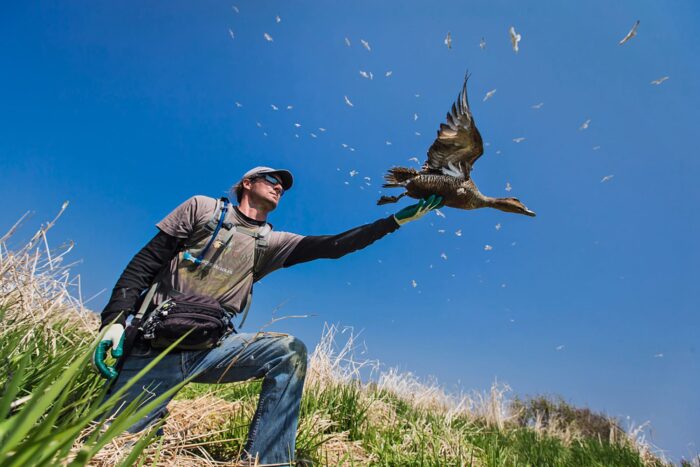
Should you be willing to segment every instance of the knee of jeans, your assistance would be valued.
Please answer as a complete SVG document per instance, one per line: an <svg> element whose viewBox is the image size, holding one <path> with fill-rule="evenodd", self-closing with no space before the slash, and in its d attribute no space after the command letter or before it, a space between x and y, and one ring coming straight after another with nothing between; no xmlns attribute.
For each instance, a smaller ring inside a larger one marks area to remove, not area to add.
<svg viewBox="0 0 700 467"><path fill-rule="evenodd" d="M299 339L293 336L287 336L285 339L285 343L291 355L291 359L297 368L305 373L307 362L307 348L305 344Z"/></svg>

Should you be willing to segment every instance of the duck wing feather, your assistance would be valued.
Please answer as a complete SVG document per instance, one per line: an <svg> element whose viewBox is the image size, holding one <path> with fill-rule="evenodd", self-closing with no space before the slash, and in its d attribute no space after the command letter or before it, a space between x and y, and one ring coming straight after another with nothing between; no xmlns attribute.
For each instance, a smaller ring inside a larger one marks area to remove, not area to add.
<svg viewBox="0 0 700 467"><path fill-rule="evenodd" d="M443 168L452 171L456 168L464 174L465 178L469 177L472 166L483 153L483 144L481 136L476 126L468 104L467 89L468 74L467 74L461 91L446 118L446 123L441 123L435 140L428 151L428 158L424 165L424 171L434 173L438 172L442 173Z"/></svg>

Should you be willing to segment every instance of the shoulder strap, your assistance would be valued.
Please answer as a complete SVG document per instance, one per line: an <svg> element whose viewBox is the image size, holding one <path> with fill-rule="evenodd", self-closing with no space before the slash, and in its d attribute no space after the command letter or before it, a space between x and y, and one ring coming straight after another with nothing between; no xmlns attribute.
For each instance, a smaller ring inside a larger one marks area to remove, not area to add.
<svg viewBox="0 0 700 467"><path fill-rule="evenodd" d="M241 227L237 227L237 231L253 237L255 240L255 245L253 267L249 274L255 276L259 269L259 264L258 263L263 251L268 245L267 239L272 229L270 225L266 223L265 225L258 229L249 229ZM240 323L238 327L242 328L247 316L252 300L252 284L251 288L246 299L246 303L241 315L243 315Z"/></svg>
<svg viewBox="0 0 700 467"><path fill-rule="evenodd" d="M224 223L228 209L229 201L225 196L220 199L221 205L220 212L218 220L213 230L212 236L206 246L196 258L190 254L186 259L190 260L197 266L201 263L207 252L213 243L217 236L221 228ZM213 217L206 226L208 230L213 224L215 218Z"/></svg>
<svg viewBox="0 0 700 467"><path fill-rule="evenodd" d="M271 226L266 223L265 225L257 229L251 229L240 226L236 226L236 231L254 238L255 242L254 262L253 273L257 273L259 269L258 261L261 256L263 251L268 245L268 237L272 230Z"/></svg>
<svg viewBox="0 0 700 467"><path fill-rule="evenodd" d="M148 291L144 299L138 312L133 319L138 320L136 324L140 324L140 322L145 314L150 304L157 289L158 285L158 276Z"/></svg>

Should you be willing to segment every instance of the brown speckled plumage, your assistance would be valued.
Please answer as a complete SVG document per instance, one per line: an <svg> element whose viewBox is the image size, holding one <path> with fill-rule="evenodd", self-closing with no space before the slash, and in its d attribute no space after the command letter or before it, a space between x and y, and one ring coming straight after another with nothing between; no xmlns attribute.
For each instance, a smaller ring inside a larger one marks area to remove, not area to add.
<svg viewBox="0 0 700 467"><path fill-rule="evenodd" d="M394 203L404 196L420 199L435 194L442 195L444 206L467 210L488 207L492 207L503 211L535 216L535 212L528 210L517 198L494 198L482 195L471 178L471 172L473 165L483 153L483 144L481 136L475 124L467 99L467 75L462 89L446 118L446 123L440 124L436 139L428 150L428 158L420 171L404 167L392 167L385 176L385 188L400 187L406 189L400 196L382 196L376 204Z"/></svg>

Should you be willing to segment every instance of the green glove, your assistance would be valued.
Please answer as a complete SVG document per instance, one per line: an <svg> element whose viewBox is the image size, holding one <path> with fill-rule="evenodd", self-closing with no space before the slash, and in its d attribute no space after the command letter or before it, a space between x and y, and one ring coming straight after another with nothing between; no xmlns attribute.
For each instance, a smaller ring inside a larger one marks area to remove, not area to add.
<svg viewBox="0 0 700 467"><path fill-rule="evenodd" d="M441 207L443 199L441 196L435 195L433 194L413 205L404 208L393 215L396 221L400 226L406 223L420 218L432 210Z"/></svg>
<svg viewBox="0 0 700 467"><path fill-rule="evenodd" d="M109 326L102 339L99 343L93 355L92 364L104 378L111 379L115 379L118 375L115 367L116 363L112 366L106 365L105 360L107 352L111 346L111 356L115 359L120 358L123 354L123 346L125 334L123 324L115 323Z"/></svg>

